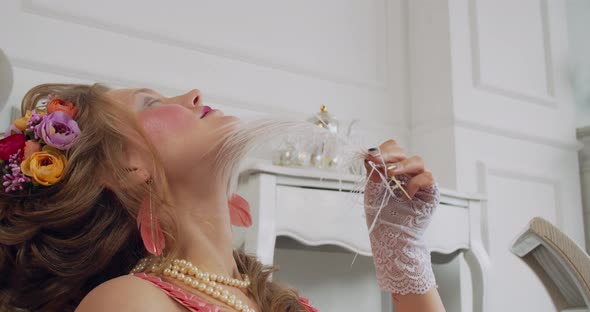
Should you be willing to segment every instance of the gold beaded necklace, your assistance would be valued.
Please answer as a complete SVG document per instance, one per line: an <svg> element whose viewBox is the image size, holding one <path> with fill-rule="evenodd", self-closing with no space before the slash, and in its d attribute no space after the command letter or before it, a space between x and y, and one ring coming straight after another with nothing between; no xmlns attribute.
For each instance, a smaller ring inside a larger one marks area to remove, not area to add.
<svg viewBox="0 0 590 312"><path fill-rule="evenodd" d="M244 275L242 280L202 271L190 262L185 260L174 259L163 271L163 275L180 281L198 291L214 298L241 312L255 312L255 310L243 303L227 290L219 285L220 284L232 287L242 288L246 288L250 286L250 281L248 276ZM153 258L142 258L130 273L150 272L157 273L159 265L159 260Z"/></svg>

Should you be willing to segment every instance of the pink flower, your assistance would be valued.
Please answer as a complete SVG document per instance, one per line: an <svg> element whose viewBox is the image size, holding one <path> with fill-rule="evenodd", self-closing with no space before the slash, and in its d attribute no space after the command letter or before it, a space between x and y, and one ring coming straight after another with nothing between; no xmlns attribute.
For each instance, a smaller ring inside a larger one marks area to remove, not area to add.
<svg viewBox="0 0 590 312"><path fill-rule="evenodd" d="M25 142L24 153L24 159L29 158L29 156L36 152L38 152L41 150L41 146L39 142L29 140Z"/></svg>

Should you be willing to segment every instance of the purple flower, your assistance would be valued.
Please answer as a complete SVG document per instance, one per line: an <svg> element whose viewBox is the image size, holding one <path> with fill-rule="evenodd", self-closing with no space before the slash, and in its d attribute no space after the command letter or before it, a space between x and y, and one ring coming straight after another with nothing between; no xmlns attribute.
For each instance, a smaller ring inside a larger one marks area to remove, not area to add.
<svg viewBox="0 0 590 312"><path fill-rule="evenodd" d="M31 182L31 179L23 174L20 167L20 161L22 157L22 150L18 150L16 153L10 156L8 163L5 167L10 172L3 175L3 182L2 184L5 188L5 192L10 192L24 189L23 188L25 183Z"/></svg>
<svg viewBox="0 0 590 312"><path fill-rule="evenodd" d="M35 128L35 135L43 139L46 144L61 150L65 150L71 147L80 134L80 130L76 121L66 113L60 111L56 111L44 117L40 123Z"/></svg>
<svg viewBox="0 0 590 312"><path fill-rule="evenodd" d="M34 132L37 125L40 124L43 119L44 119L45 115L40 114L36 112L33 112L26 126L25 132ZM36 136L36 140L37 139L40 137Z"/></svg>

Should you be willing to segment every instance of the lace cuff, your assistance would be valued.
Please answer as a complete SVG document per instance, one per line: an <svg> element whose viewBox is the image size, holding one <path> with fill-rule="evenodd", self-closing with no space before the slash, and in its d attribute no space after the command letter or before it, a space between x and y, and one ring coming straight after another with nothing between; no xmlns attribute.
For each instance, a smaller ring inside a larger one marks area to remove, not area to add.
<svg viewBox="0 0 590 312"><path fill-rule="evenodd" d="M432 214L439 202L440 196L437 184L427 188L423 188L418 191L412 200L407 199L403 193L393 183L391 187L395 196L391 196L383 183L368 181L367 187L365 191L365 210L367 217L367 226L370 227L381 206L383 206L370 236L370 241L378 280L380 289L402 295L411 293L418 294L423 294L436 285L431 263L430 253L423 240L423 234L430 222ZM409 180L410 176L398 175L398 179L404 186Z"/></svg>

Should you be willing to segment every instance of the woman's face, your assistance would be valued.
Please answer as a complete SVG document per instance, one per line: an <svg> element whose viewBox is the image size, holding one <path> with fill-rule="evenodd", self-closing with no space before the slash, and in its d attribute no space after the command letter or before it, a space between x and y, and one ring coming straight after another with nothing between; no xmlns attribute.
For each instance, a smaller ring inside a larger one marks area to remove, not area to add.
<svg viewBox="0 0 590 312"><path fill-rule="evenodd" d="M238 121L237 117L224 115L222 111L213 109L203 104L200 91L196 89L175 97L165 97L152 89L119 89L109 91L109 95L128 106L137 113L140 123L160 154L164 163L166 174L170 177L183 177L197 173L208 173L212 166L216 151L211 148L218 144L223 135L231 129L231 125Z"/></svg>

